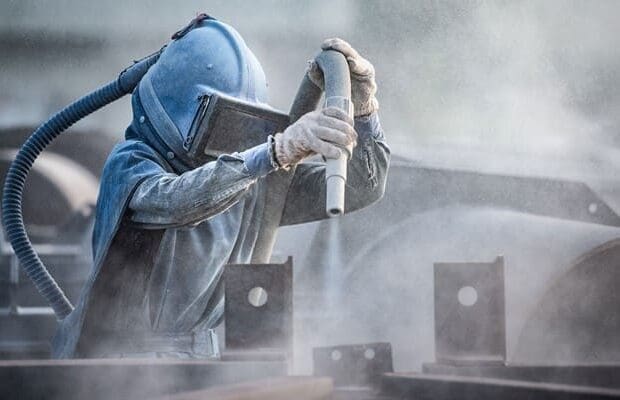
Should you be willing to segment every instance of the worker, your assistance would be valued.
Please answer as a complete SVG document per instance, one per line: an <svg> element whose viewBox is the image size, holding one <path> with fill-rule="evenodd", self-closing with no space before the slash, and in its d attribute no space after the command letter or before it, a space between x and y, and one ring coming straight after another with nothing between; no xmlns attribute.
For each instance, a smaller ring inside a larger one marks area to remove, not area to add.
<svg viewBox="0 0 620 400"><path fill-rule="evenodd" d="M260 145L204 160L190 157L185 147L200 112L200 101L207 93L216 93L265 108L267 104L267 85L263 69L240 35L229 25L202 14L174 35L157 62L141 80L132 97L133 119L125 134L125 140L113 149L103 169L93 236L94 267L75 310L63 320L53 341L53 355L59 358L145 357L216 358L219 352L214 328L223 320L222 270L227 263L250 263L253 259L258 233L266 223L265 207L274 199L267 178L274 174L291 175L276 227L325 219L325 163L303 161L309 157L338 158L348 145L353 148L348 166L345 213L364 207L382 198L391 155L378 120L374 67L342 39L326 39L321 48L335 50L345 55L350 67L355 119L336 107L308 113ZM308 76L319 87L323 86L323 75L315 63L309 63Z"/></svg>

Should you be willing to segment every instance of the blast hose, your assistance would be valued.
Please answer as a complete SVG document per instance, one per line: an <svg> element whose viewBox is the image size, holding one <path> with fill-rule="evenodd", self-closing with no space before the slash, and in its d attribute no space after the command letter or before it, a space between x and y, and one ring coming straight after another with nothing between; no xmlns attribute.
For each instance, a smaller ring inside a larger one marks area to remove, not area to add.
<svg viewBox="0 0 620 400"><path fill-rule="evenodd" d="M351 85L349 67L346 59L342 53L332 50L323 50L316 58L316 62L323 73L324 79L324 90L325 98L324 107L336 107L342 109L352 118L354 113L353 106L351 99ZM352 152L352 148L348 146L338 159L328 159L326 163L326 212L329 217L335 217L344 214L345 196L345 190L347 175L347 164Z"/></svg>
<svg viewBox="0 0 620 400"><path fill-rule="evenodd" d="M26 179L37 157L50 143L68 128L81 119L126 95L132 92L146 72L158 59L163 49L136 62L119 74L118 78L72 103L57 113L35 130L18 152L6 176L2 200L2 222L8 239L22 267L37 289L51 306L58 319L62 320L73 310L73 306L47 269L36 252L26 232L22 212L22 197Z"/></svg>
<svg viewBox="0 0 620 400"><path fill-rule="evenodd" d="M324 50L314 59L324 75L324 94L325 98L324 107L338 107L347 113L352 118L354 114L353 105L351 101L351 86L348 62L342 53L332 50ZM326 211L328 216L333 217L344 214L345 191L347 171L347 163L352 151L351 147L347 148L340 158L335 160L331 159L326 161ZM306 73L297 92L289 113L291 123L297 121L302 115L315 109L320 101L321 89L311 81Z"/></svg>

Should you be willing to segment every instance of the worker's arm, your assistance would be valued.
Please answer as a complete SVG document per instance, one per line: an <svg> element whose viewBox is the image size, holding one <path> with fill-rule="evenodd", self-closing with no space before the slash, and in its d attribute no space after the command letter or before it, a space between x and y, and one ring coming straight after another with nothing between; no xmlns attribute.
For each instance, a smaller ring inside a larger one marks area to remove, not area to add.
<svg viewBox="0 0 620 400"><path fill-rule="evenodd" d="M161 228L187 226L195 224L226 210L237 202L256 180L266 175L274 169L270 161L268 145L266 143L243 152L220 156L217 160L207 163L202 166L179 175L165 171L161 166L157 165L161 172L147 178L139 184L132 196L129 205L131 221L145 228Z"/></svg>
<svg viewBox="0 0 620 400"><path fill-rule="evenodd" d="M336 109L325 109L307 114L291 125L284 132L276 134L274 147L269 142L240 153L220 156L217 160L190 171L178 175L164 171L161 166L156 165L162 172L146 179L138 186L130 201L131 220L148 228L171 227L193 225L226 210L238 201L252 184L281 165L295 164L310 154L321 154L328 157L336 158L341 154L338 145L346 146L353 143L355 134L352 125L341 120L347 118L346 114Z"/></svg>
<svg viewBox="0 0 620 400"><path fill-rule="evenodd" d="M365 207L381 198L384 192L390 157L390 152L380 125L378 116L376 112L368 116L355 118L355 129L358 135L358 144L353 150L352 157L348 164L345 197L345 213ZM281 225L290 225L318 220L326 218L326 198L325 163L303 163L298 165L288 192L282 218Z"/></svg>
<svg viewBox="0 0 620 400"><path fill-rule="evenodd" d="M384 192L390 155L377 115L378 103L375 94L377 90L374 66L364 58L348 43L340 38L326 39L321 46L323 50L334 50L343 54L349 65L351 84L351 100L354 106L355 124L358 145L354 149L347 170L347 182L345 192L345 212L349 212L366 206L381 198ZM286 199L281 225L297 224L326 218L326 199L325 166L321 163L309 163L298 165ZM320 88L324 87L323 75L316 62L311 62L307 74L311 81Z"/></svg>

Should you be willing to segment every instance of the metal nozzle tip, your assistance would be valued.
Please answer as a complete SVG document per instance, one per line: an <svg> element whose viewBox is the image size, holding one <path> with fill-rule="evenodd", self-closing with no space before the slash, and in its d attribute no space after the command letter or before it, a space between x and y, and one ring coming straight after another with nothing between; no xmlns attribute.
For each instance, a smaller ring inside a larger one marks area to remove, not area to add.
<svg viewBox="0 0 620 400"><path fill-rule="evenodd" d="M337 208L331 208L333 209L329 209L328 212L329 217L335 217L339 216L343 214L343 212L341 209Z"/></svg>

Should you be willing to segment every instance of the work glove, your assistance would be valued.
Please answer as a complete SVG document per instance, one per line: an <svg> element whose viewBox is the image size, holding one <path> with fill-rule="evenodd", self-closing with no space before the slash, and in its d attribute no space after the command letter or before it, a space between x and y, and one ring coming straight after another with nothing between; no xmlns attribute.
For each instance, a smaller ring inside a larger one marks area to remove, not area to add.
<svg viewBox="0 0 620 400"><path fill-rule="evenodd" d="M377 89L375 78L375 71L373 65L359 54L350 44L343 40L338 38L331 38L324 41L321 47L324 50L334 50L343 54L346 58L348 62L351 75L351 79L352 91L351 95L354 108L354 113L355 117L368 115L378 110L379 106L375 96ZM311 81L320 88L324 89L324 81L322 72L315 61L311 59L307 70L308 76Z"/></svg>
<svg viewBox="0 0 620 400"><path fill-rule="evenodd" d="M334 107L330 107L308 113L287 128L283 132L275 135L275 154L277 162L284 168L295 165L307 157L318 154L326 158L336 159L340 157L342 151L346 151L346 147L350 146L354 147L357 143L357 134L353 127L353 121L344 111Z"/></svg>

